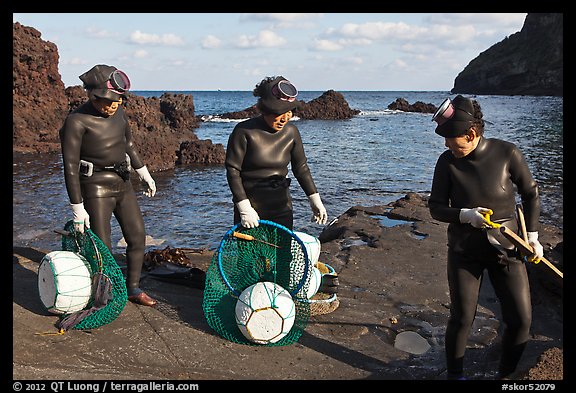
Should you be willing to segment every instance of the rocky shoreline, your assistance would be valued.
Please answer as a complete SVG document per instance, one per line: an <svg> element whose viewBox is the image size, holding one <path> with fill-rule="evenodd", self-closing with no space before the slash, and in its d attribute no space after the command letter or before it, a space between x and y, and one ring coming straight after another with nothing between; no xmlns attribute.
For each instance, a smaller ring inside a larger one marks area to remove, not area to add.
<svg viewBox="0 0 576 393"><path fill-rule="evenodd" d="M91 331L70 331L63 335L38 335L37 332L54 332L57 318L44 310L37 293L37 267L45 251L19 248L13 249L13 302L13 379L61 379L224 380L445 380L443 336L448 315L448 291L445 277L446 239L446 224L433 220L428 213L425 195L411 193L387 206L352 207L324 230L320 236L322 242L321 261L334 267L339 277L338 308L327 314L312 316L302 337L296 343L281 347L247 346L226 341L209 327L202 312L202 290L157 280L144 274L141 286L161 302L155 309L129 304L114 322ZM532 337L514 379L563 381L563 320L562 283L543 264L529 266L533 306ZM478 312L467 354L467 368L473 380L492 380L497 369L500 325L498 303L486 279L479 302ZM562 268L562 230L544 225L540 234L547 258ZM417 354L403 350L397 341L402 332L410 332L426 341L429 349ZM211 252L190 253L193 266L206 271L211 259ZM66 361L53 359L56 353L66 353Z"/></svg>
<svg viewBox="0 0 576 393"><path fill-rule="evenodd" d="M228 342L209 328L202 313L202 290L158 281L144 274L142 286L161 302L156 308L142 307L129 303L116 321L93 331L70 331L63 335L37 334L55 331L56 316L47 313L38 298L37 267L48 250L13 247L13 380L70 380L74 379L211 380L255 379L264 380L444 380L443 334L448 315L448 292L445 274L447 224L434 221L428 213L426 195L411 193L387 206L353 206L321 233L322 250L320 260L334 268L339 276L339 307L330 313L313 317L302 338L291 346L274 348L245 346ZM13 29L13 152L40 153L60 150L57 132L68 112L86 99L80 85L64 89L58 70L58 52L55 44L41 40L38 30L15 23ZM130 94L127 108L138 149L152 172L187 164L222 165L225 147L207 140L199 140L194 132L202 120L194 115L193 96L180 94L165 94L160 97L145 98ZM533 306L532 337L515 379L563 381L563 282L542 264L529 266ZM500 325L498 303L485 279L467 358L471 379L482 380L492 379L497 368ZM340 92L328 91L295 114L303 118L347 118L357 113L347 105ZM546 257L562 270L563 264L563 234L561 229L543 224L540 234ZM423 353L415 354L398 348L395 339L403 332L413 332L425 340L430 347ZM212 254L199 252L191 255L194 266L206 271ZM416 109L399 98L394 109L434 111L421 102ZM254 116L254 107L221 116Z"/></svg>

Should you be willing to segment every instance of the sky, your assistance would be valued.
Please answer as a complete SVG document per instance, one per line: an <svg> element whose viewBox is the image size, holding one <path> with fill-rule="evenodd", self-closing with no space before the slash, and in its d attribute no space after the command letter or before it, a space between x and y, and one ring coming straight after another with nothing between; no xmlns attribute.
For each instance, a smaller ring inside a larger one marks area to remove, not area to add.
<svg viewBox="0 0 576 393"><path fill-rule="evenodd" d="M301 91L450 91L458 74L479 54L522 28L527 13L199 13L13 13L13 21L40 30L42 39L57 44L59 56L59 71L66 87L82 84L77 77L97 64L113 65L129 74L133 90L182 91L217 90L251 91L258 82L267 76L283 75Z"/></svg>

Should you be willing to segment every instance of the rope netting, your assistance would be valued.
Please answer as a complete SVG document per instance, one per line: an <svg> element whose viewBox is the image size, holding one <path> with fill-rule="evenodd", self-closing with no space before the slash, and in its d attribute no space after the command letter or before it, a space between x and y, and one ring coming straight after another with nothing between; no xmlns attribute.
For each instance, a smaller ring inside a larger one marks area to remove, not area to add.
<svg viewBox="0 0 576 393"><path fill-rule="evenodd" d="M226 233L214 254L206 274L206 281L203 302L203 310L208 323L218 334L233 342L250 345L255 345L242 334L237 324L235 316L235 308L238 298L245 289L259 282L271 282L281 286L291 295L295 305L296 314L294 323L287 335L277 342L264 344L268 346L281 346L296 342L302 334L308 323L310 315L310 305L306 298L308 287L311 277L310 271L311 267L304 243L288 228L268 220L260 220L259 227L248 229L237 224Z"/></svg>
<svg viewBox="0 0 576 393"><path fill-rule="evenodd" d="M62 250L74 252L80 254L89 262L93 274L101 274L111 281L112 286L111 291L111 297L107 302L105 306L92 313L73 326L73 329L93 329L107 324L115 320L123 310L128 300L125 279L122 271L108 248L89 228L85 228L84 235L74 231L73 221L68 221L63 229L71 235L62 235ZM92 308L94 301L93 297L84 309ZM61 317L65 318L71 314L66 314Z"/></svg>

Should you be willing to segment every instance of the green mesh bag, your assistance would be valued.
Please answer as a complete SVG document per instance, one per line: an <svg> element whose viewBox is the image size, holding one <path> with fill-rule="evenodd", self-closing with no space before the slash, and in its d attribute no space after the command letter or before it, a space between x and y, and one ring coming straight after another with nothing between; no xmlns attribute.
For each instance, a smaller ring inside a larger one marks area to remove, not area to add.
<svg viewBox="0 0 576 393"><path fill-rule="evenodd" d="M289 229L272 221L260 220L258 227L249 229L243 227L239 224L230 229L224 236L207 269L203 301L203 310L208 323L218 334L231 341L242 344L251 345L280 346L292 344L298 340L307 326L310 315L310 306L306 296L311 276L311 265L304 243ZM248 340L241 332L236 321L235 307L242 292L252 285L264 281L271 282L280 286L291 295L295 306L295 321L289 332L280 341L261 344Z"/></svg>
<svg viewBox="0 0 576 393"><path fill-rule="evenodd" d="M81 330L98 328L115 320L123 310L128 300L125 280L122 271L108 248L89 228L85 228L84 234L74 231L73 222L71 219L64 227L64 233L62 237L62 250L74 252L82 255L90 264L93 274L93 286L96 287L97 281L99 279L105 280L109 288L111 285L111 292L106 295L106 304L95 311L91 312L86 316L82 315L82 311L78 312L80 322L74 321L73 329ZM83 311L94 309L95 292ZM61 321L69 320L75 317L71 314L64 314ZM96 288L93 288L94 293Z"/></svg>

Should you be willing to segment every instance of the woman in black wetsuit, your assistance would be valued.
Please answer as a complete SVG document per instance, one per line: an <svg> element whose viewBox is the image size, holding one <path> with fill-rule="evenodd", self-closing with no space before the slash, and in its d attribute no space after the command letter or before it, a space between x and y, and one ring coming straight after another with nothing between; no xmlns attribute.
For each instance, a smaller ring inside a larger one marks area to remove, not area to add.
<svg viewBox="0 0 576 393"><path fill-rule="evenodd" d="M97 65L79 77L88 93L89 100L69 114L60 132L61 145L65 182L74 217L74 228L83 234L85 226L89 228L111 249L111 221L112 213L116 217L127 244L126 252L127 272L126 280L128 299L132 302L147 306L154 306L157 302L139 288L139 284L145 249L145 231L143 218L131 183L129 166L134 167L140 178L148 184L147 196L154 196L156 189L155 183L139 155L133 142L127 117L121 104L130 86L129 80L126 74L112 66L104 65Z"/></svg>
<svg viewBox="0 0 576 393"><path fill-rule="evenodd" d="M450 315L445 337L445 345L448 379L464 379L464 355L470 330L475 317L479 292L484 271L486 270L501 306L504 325L501 356L498 377L507 378L515 370L528 341L531 322L531 306L529 282L525 265L514 248L490 235L489 223L484 215L491 210L493 214L491 221L505 225L516 231L518 227L515 217L515 186L520 196L525 215L529 242L535 250L534 262L543 256L543 248L538 239L538 227L540 211L540 200L537 185L520 150L511 143L496 139L484 138L484 119L479 104L474 100L458 95L451 101L446 99L432 119L438 123L435 132L445 138L445 144L448 150L441 154L436 164L429 203L430 212L433 218L448 223L448 253L447 270L451 304Z"/></svg>
<svg viewBox="0 0 576 393"><path fill-rule="evenodd" d="M265 78L254 88L253 95L259 97L257 107L262 115L242 122L236 125L228 140L225 163L228 183L232 193L234 205L234 224L238 223L247 228L257 227L259 219L270 220L293 230L293 215L292 202L289 190L290 180L287 176L289 163L293 173L309 200L315 223L326 224L327 214L311 175L298 128L291 122L292 112L300 103L296 98L298 92L295 86L282 76Z"/></svg>

